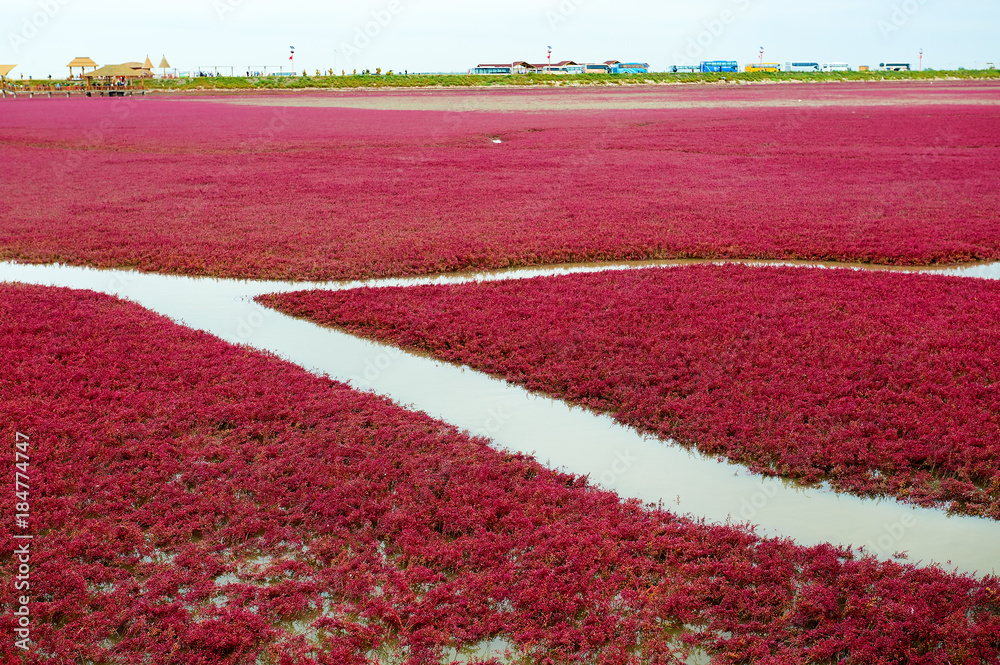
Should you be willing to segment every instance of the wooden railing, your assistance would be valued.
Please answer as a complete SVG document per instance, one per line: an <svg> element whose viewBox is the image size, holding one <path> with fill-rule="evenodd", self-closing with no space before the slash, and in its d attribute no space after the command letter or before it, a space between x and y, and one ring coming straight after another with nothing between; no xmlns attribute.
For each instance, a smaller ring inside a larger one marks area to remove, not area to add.
<svg viewBox="0 0 1000 665"><path fill-rule="evenodd" d="M131 81L127 83L92 83L88 81L58 82L43 82L3 79L0 83L0 91L3 97L25 95L30 98L38 95L47 97L80 95L93 96L131 96L145 93L143 82L139 80Z"/></svg>

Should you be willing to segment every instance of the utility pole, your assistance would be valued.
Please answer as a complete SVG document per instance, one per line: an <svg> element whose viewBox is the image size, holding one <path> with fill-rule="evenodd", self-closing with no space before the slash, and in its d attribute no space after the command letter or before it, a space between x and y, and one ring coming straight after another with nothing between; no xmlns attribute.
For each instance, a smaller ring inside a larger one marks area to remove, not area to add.
<svg viewBox="0 0 1000 665"><path fill-rule="evenodd" d="M924 50L921 48L919 52L919 71L923 72L922 71L922 60L923 58Z"/></svg>
<svg viewBox="0 0 1000 665"><path fill-rule="evenodd" d="M764 48L762 45L759 50L760 63L761 69L763 65L764 50Z"/></svg>

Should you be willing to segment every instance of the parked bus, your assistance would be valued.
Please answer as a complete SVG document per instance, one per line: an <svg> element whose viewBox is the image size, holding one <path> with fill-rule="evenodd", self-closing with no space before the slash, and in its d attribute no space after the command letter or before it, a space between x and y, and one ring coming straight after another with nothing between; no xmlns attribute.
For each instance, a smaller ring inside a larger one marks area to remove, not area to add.
<svg viewBox="0 0 1000 665"><path fill-rule="evenodd" d="M789 72L798 72L802 73L809 72L817 72L821 71L820 64L813 62L787 62L784 71Z"/></svg>
<svg viewBox="0 0 1000 665"><path fill-rule="evenodd" d="M649 65L646 63L619 63L611 66L611 73L616 74L644 74L649 72Z"/></svg>
<svg viewBox="0 0 1000 665"><path fill-rule="evenodd" d="M879 69L882 71L911 71L911 65L908 63L880 63Z"/></svg>
<svg viewBox="0 0 1000 665"><path fill-rule="evenodd" d="M763 63L761 64L750 64L746 65L745 70L747 72L768 72L772 73L781 71L781 63Z"/></svg>
<svg viewBox="0 0 1000 665"><path fill-rule="evenodd" d="M473 69L473 73L477 75L510 75L512 72L512 65L482 64Z"/></svg>
<svg viewBox="0 0 1000 665"><path fill-rule="evenodd" d="M739 71L738 61L703 61L700 65L700 73L735 73Z"/></svg>
<svg viewBox="0 0 1000 665"><path fill-rule="evenodd" d="M846 63L829 63L823 65L822 70L824 72L851 72L851 67Z"/></svg>
<svg viewBox="0 0 1000 665"><path fill-rule="evenodd" d="M671 67L671 73L699 73L702 69L698 66L694 65L675 65Z"/></svg>

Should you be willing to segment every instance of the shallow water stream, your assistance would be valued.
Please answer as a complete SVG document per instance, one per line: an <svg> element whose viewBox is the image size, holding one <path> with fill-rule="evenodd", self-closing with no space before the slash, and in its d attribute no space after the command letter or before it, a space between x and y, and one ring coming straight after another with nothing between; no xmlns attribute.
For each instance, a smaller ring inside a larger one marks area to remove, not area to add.
<svg viewBox="0 0 1000 665"><path fill-rule="evenodd" d="M384 396L476 434L490 437L498 447L533 454L544 464L589 477L620 494L714 522L753 522L763 535L788 536L805 545L823 542L860 546L885 559L906 550L910 561L934 562L963 572L1000 573L1000 523L974 517L949 517L941 511L909 507L892 500L865 500L819 488L807 488L750 474L741 467L697 454L627 428L604 416L529 392L480 373L410 354L282 315L251 302L256 295L313 288L332 289L528 278L543 275L683 264L692 262L655 262L649 263L520 270L474 275L324 284L234 281L97 270L76 267L0 264L0 281L88 289L126 298L192 328L206 331L224 340L268 351L307 369ZM1000 263L943 270L924 270L974 278L1000 279Z"/></svg>

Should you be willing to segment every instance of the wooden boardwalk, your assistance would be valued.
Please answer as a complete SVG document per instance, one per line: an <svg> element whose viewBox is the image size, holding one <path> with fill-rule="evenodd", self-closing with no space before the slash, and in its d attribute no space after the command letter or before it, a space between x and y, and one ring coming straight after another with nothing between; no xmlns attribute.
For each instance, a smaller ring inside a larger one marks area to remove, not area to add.
<svg viewBox="0 0 1000 665"><path fill-rule="evenodd" d="M114 85L77 83L73 84L61 84L26 82L15 83L6 79L0 87L0 98L7 99L27 98L32 99L37 97L42 98L83 96L90 97L109 97L144 96L146 89L141 85L128 84L124 85Z"/></svg>

